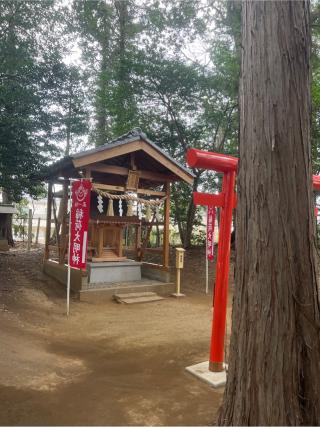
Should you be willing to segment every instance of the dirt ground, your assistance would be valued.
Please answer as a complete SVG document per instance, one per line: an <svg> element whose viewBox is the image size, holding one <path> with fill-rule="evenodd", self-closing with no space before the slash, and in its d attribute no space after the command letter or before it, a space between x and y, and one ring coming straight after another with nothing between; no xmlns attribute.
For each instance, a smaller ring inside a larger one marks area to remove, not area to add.
<svg viewBox="0 0 320 427"><path fill-rule="evenodd" d="M0 255L0 425L212 425L224 389L215 390L185 372L185 367L207 359L211 328L211 296L194 292L204 289L204 261L200 250L189 253L190 261L183 277L187 297L179 300L168 298L160 302L127 306L112 302L95 305L72 300L70 318L65 317L65 290L58 284L41 273L42 249L34 249L29 253L22 248Z"/></svg>

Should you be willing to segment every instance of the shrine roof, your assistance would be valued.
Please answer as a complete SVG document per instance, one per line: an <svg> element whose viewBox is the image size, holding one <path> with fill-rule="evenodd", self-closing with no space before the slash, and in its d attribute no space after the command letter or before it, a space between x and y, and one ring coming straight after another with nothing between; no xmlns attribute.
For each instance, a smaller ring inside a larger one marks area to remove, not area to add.
<svg viewBox="0 0 320 427"><path fill-rule="evenodd" d="M130 169L130 159L133 153L136 162L138 170L144 170L146 178L152 173L156 177L158 176L160 182L162 176L172 181L177 181L181 180L186 182L192 184L194 177L193 173L189 169L178 162L165 151L152 141L139 129L135 129L120 137L96 148L83 151L67 156L56 162L47 168L44 178L49 180L59 176L68 177L81 177L81 170L91 170L96 173L105 174L113 174L126 169Z"/></svg>

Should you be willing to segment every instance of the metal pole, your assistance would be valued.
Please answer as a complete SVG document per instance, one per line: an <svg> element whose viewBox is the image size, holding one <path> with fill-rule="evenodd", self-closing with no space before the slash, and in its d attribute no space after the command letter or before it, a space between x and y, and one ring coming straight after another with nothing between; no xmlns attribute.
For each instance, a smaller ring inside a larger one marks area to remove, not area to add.
<svg viewBox="0 0 320 427"><path fill-rule="evenodd" d="M28 220L28 238L27 247L28 251L30 251L32 242L32 209L29 209Z"/></svg>
<svg viewBox="0 0 320 427"><path fill-rule="evenodd" d="M71 249L70 251L71 231L71 218L72 198L72 183L70 179L70 196L69 201L70 199L69 206L69 228L68 235L69 233L68 244L68 265L67 284L67 316L69 316L70 308L70 288L71 274L70 259Z"/></svg>
<svg viewBox="0 0 320 427"><path fill-rule="evenodd" d="M206 240L205 251L206 269L206 282L205 293L208 294L208 285L209 281L208 272L208 235L208 207L207 205L206 212Z"/></svg>
<svg viewBox="0 0 320 427"><path fill-rule="evenodd" d="M224 206L221 210L221 216L219 237L217 261L216 279L216 283L214 295L214 307L211 342L209 368L212 371L218 372L223 370L224 352L224 345L226 322L227 305L228 281L230 254L231 227L232 223L232 213L234 202L235 170L224 174L222 191L225 195L225 201Z"/></svg>

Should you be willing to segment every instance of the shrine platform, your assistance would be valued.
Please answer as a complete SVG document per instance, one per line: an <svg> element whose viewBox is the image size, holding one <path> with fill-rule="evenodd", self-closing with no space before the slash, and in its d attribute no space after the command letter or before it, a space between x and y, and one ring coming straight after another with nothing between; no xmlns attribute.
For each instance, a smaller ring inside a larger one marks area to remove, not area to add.
<svg viewBox="0 0 320 427"><path fill-rule="evenodd" d="M79 293L79 297L80 301L95 303L102 303L108 301L113 298L115 294L120 293L152 292L154 292L161 296L168 296L174 292L175 287L174 283L167 283L146 278L142 278L141 280L137 281L118 282L110 283L101 283L98 287L97 283L93 286L88 285L87 289L83 288Z"/></svg>
<svg viewBox="0 0 320 427"><path fill-rule="evenodd" d="M125 261L111 262L88 262L86 271L71 269L71 290L81 301L94 302L103 302L111 299L115 293L124 292L155 292L160 295L165 296L169 295L174 291L175 287L174 283L170 281L170 272L155 268L155 265L136 261L129 259ZM68 269L66 264L60 264L56 261L52 260L45 260L43 267L43 271L66 287L67 285L67 271Z"/></svg>

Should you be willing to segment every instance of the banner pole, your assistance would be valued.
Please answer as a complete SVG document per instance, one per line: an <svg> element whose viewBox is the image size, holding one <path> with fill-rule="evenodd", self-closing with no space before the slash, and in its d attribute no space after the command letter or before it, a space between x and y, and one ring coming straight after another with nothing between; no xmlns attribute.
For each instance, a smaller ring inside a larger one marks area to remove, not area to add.
<svg viewBox="0 0 320 427"><path fill-rule="evenodd" d="M208 205L206 208L206 248L205 252L206 264L206 284L205 293L208 294L208 285L209 281L208 274Z"/></svg>
<svg viewBox="0 0 320 427"><path fill-rule="evenodd" d="M70 308L70 292L71 272L70 261L70 257L71 249L70 251L71 233L71 219L72 199L72 181L70 180L70 190L69 202L70 200L69 207L69 232L68 241L69 239L68 246L68 265L67 284L67 316L69 316Z"/></svg>

